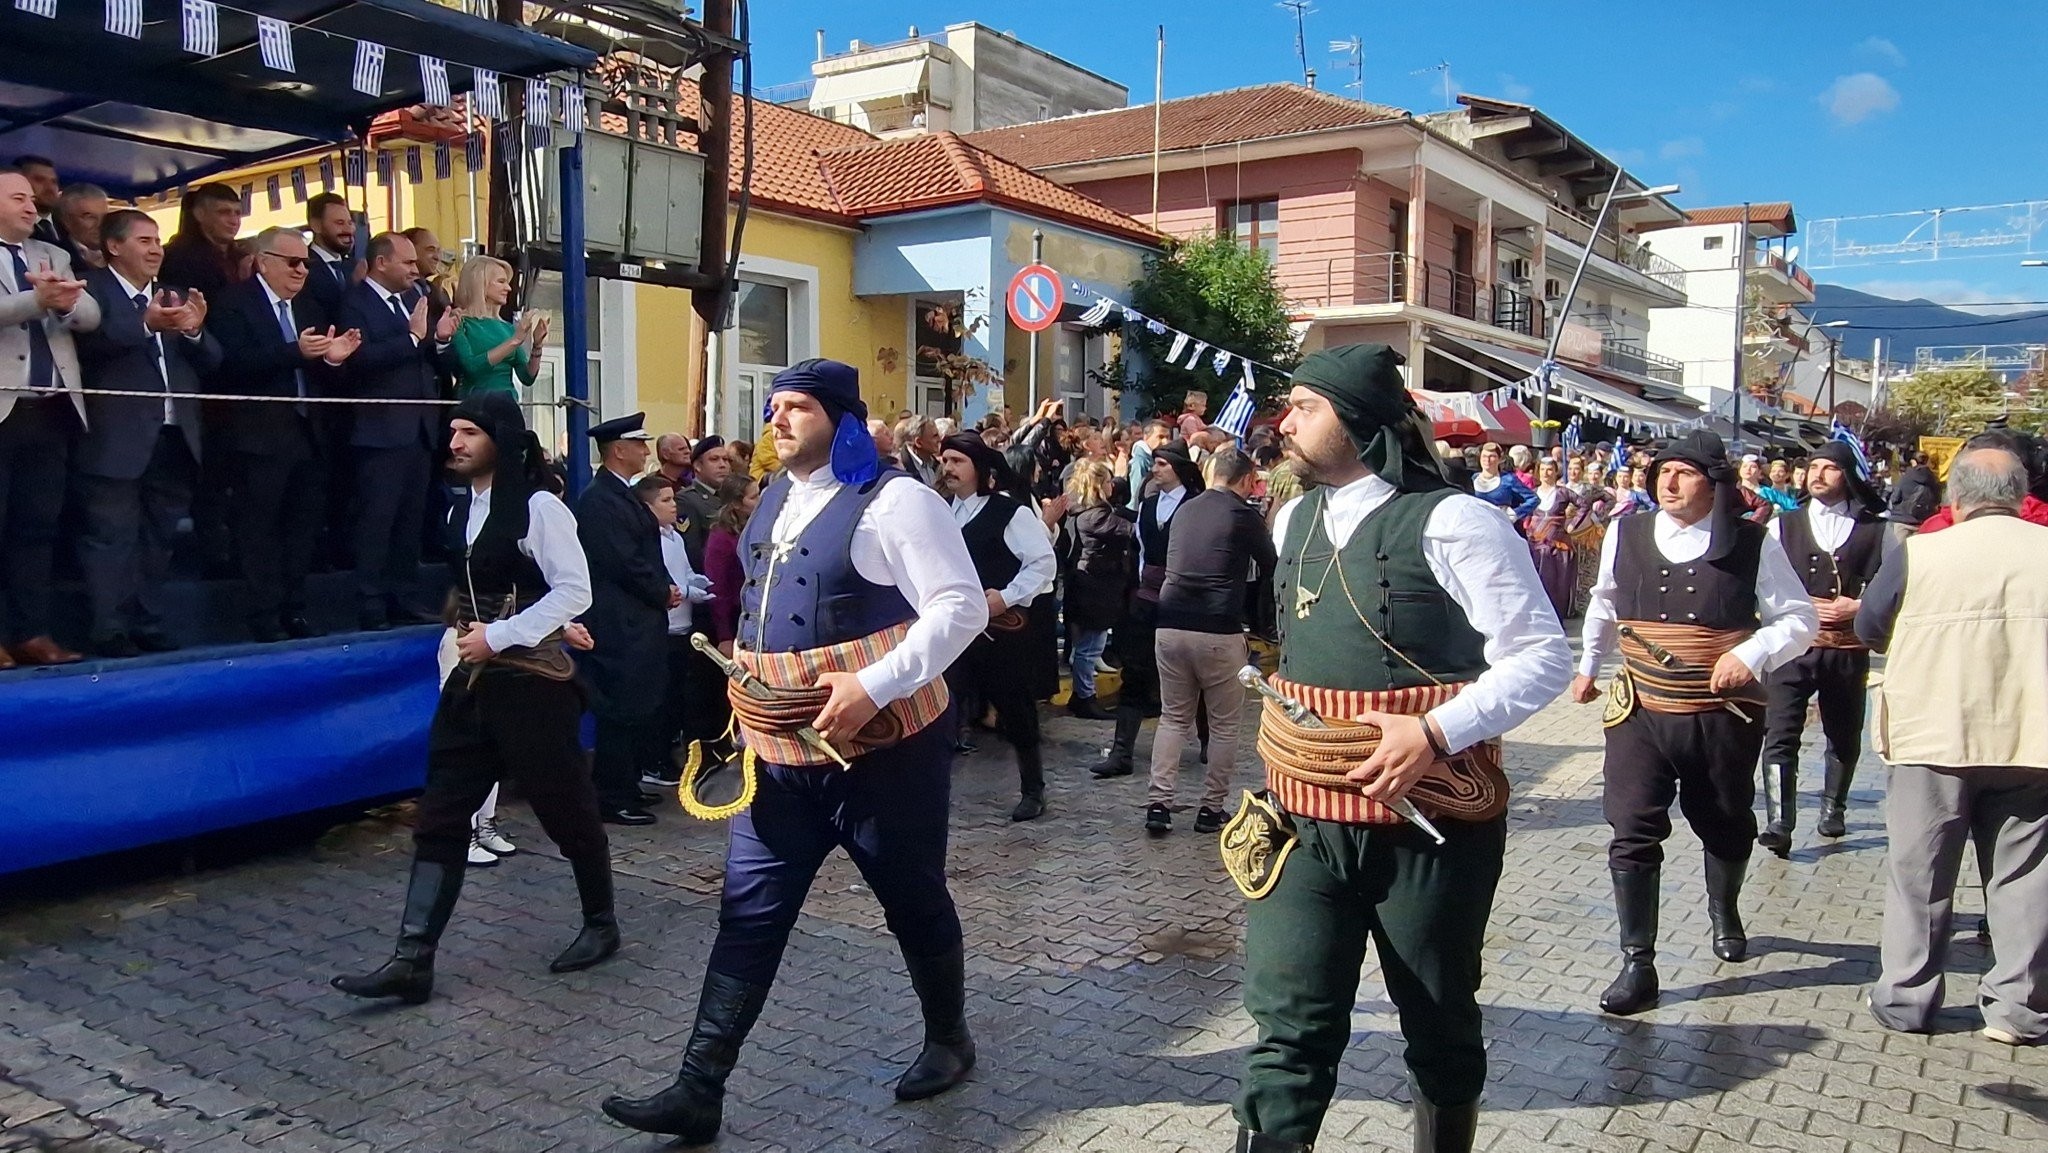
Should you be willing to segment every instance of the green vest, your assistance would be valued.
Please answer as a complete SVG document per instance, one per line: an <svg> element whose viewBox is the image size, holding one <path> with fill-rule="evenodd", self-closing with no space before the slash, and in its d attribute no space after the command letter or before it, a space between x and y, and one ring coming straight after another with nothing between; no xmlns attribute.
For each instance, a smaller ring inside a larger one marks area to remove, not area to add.
<svg viewBox="0 0 2048 1153"><path fill-rule="evenodd" d="M1335 550L1323 526L1322 512L1329 489L1307 493L1290 516L1275 583L1280 639L1280 675L1289 680L1330 689L1377 692L1432 684L1410 662L1445 682L1471 681L1486 669L1484 639L1429 570L1422 551L1423 528L1431 511L1454 492L1398 493L1363 519L1342 551Z"/></svg>

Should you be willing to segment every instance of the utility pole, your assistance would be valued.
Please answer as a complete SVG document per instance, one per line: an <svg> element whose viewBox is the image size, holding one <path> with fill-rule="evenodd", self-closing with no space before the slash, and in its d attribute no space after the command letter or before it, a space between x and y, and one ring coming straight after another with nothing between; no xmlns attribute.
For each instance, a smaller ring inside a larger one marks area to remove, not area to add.
<svg viewBox="0 0 2048 1153"><path fill-rule="evenodd" d="M1730 449L1739 447L1742 436L1741 416L1743 395L1746 388L1744 368L1744 350L1748 302L1747 297L1747 274L1749 251L1750 202L1743 202L1741 225L1736 247L1737 257L1737 302L1735 311L1731 432L1735 442Z"/></svg>
<svg viewBox="0 0 2048 1153"><path fill-rule="evenodd" d="M717 385L707 378L712 362L710 347L726 325L726 312L733 286L727 282L728 209L729 205L733 58L724 52L712 53L703 63L700 79L701 107L699 111L698 148L706 159L699 264L699 272L716 280L692 289L692 306L705 338L695 357L694 387L686 388L685 399L693 433L700 433L706 395ZM730 39L735 31L733 0L704 0L702 22L707 32Z"/></svg>

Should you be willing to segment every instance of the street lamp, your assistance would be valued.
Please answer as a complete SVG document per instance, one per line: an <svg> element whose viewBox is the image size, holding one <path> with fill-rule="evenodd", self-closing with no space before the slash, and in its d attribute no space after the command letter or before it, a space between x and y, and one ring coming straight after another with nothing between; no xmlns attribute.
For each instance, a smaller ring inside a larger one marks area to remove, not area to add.
<svg viewBox="0 0 2048 1153"><path fill-rule="evenodd" d="M1618 166L1607 193L1602 201L1587 241L1562 303L1553 320L1544 357L1538 367L1539 399L1539 421L1548 424L1549 404L1557 362L1556 358L1564 324L1593 254L1598 237L1611 209L1618 204L1632 204L1676 194L1683 190L1679 185L1664 185L1622 194L1618 189L1626 172Z"/></svg>

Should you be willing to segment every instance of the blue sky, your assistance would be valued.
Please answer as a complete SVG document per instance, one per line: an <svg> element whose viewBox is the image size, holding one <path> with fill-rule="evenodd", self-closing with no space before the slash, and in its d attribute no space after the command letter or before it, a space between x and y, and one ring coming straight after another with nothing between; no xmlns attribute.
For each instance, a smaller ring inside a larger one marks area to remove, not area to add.
<svg viewBox="0 0 2048 1153"><path fill-rule="evenodd" d="M1741 6L1590 0L1567 6L1476 0L1450 5L1318 0L1307 19L1308 58L1323 88L1342 91L1351 74L1327 45L1357 35L1365 41L1366 98L1421 112L1444 106L1436 63L1447 59L1456 90L1532 102L1652 183L1680 183L1686 206L1790 199L1801 221L2048 199L2048 156L2036 120L2043 44L2048 44L2048 2L1960 0L1932 19L1927 5L1891 0ZM1181 0L1172 4L1019 5L983 22L1127 85L1136 104L1151 99L1156 25L1167 19L1167 98L1300 77L1292 14L1265 0ZM805 78L820 26L835 53L856 37L872 43L902 38L911 24L928 33L973 16L975 7L906 0L872 0L858 5L803 0L754 8L755 81L762 86ZM2048 300L2048 269L2021 269L2016 255L1816 271L1818 278L1892 295L1922 295L1948 303ZM1904 239L1913 222L1872 221L1845 226L1842 236L1872 243Z"/></svg>

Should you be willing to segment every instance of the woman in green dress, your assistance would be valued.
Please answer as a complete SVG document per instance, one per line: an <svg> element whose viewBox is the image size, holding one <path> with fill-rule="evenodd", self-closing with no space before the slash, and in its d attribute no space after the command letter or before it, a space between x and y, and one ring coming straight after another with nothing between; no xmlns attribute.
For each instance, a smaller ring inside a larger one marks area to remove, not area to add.
<svg viewBox="0 0 2048 1153"><path fill-rule="evenodd" d="M519 399L519 382L530 386L535 380L548 327L546 316L528 310L516 326L500 317L512 292L512 267L504 261L480 254L464 262L453 302L462 317L451 344L460 366L457 394L461 400L485 391L499 391Z"/></svg>

